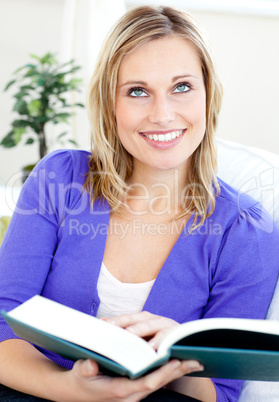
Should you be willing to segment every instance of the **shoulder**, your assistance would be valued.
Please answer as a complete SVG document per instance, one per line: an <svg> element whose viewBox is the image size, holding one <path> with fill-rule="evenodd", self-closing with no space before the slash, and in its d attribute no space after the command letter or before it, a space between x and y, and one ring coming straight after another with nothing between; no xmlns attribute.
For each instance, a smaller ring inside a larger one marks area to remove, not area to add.
<svg viewBox="0 0 279 402"><path fill-rule="evenodd" d="M216 199L216 212L225 213L233 217L237 216L245 211L248 211L256 206L260 206L259 202L246 193L242 192L220 179L218 181L220 188L220 192Z"/></svg>
<svg viewBox="0 0 279 402"><path fill-rule="evenodd" d="M21 191L17 206L17 212L28 209L28 211L36 214L43 215L47 212L52 216L57 218L56 223L61 224L65 218L69 211L75 211L76 215L80 211L85 210L90 204L88 193L84 191L84 185L89 169L89 161L91 153L81 150L72 150L64 149L52 152L43 158L35 167L24 184Z"/></svg>
<svg viewBox="0 0 279 402"><path fill-rule="evenodd" d="M239 211L241 209L248 209L259 203L259 202L246 193L242 192L239 190L220 179L218 181L220 188L220 193L215 202L222 207L228 207L229 202L230 207Z"/></svg>
<svg viewBox="0 0 279 402"><path fill-rule="evenodd" d="M59 149L52 152L47 155L39 162L39 166L60 166L65 164L68 166L70 163L72 166L72 168L82 167L83 165L84 170L88 171L88 165L91 154L90 152L83 150L63 149Z"/></svg>
<svg viewBox="0 0 279 402"><path fill-rule="evenodd" d="M56 179L64 182L75 181L84 181L86 173L89 171L89 161L91 154L90 152L83 150L61 149L52 152L43 158L37 165L34 170L40 174L46 176L46 178L56 178Z"/></svg>
<svg viewBox="0 0 279 402"><path fill-rule="evenodd" d="M260 229L268 232L273 231L275 225L273 219L263 207L260 202L249 195L231 186L220 179L218 179L220 187L220 194L217 196L215 209L213 214L218 221L222 221L227 227L236 224L248 230L251 225L255 228Z"/></svg>

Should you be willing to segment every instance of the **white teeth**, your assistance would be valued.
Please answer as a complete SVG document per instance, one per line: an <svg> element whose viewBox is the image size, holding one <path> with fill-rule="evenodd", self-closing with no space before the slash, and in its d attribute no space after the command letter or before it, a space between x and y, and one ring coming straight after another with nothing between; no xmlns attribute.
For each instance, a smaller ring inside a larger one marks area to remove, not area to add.
<svg viewBox="0 0 279 402"><path fill-rule="evenodd" d="M185 132L183 131L185 130L178 130L180 131L176 131L170 132L166 134L162 134L156 135L158 134L153 134L147 135L149 134L144 134L145 137L151 140L162 142L168 142L178 137Z"/></svg>

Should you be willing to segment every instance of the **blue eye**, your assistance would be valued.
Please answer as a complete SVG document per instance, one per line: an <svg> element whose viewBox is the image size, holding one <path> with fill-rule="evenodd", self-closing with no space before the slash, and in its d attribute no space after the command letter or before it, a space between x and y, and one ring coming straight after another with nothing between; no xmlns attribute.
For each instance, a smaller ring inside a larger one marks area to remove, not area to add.
<svg viewBox="0 0 279 402"><path fill-rule="evenodd" d="M177 93L184 93L190 91L191 88L189 84L185 83L181 83L176 86L174 91L172 92Z"/></svg>
<svg viewBox="0 0 279 402"><path fill-rule="evenodd" d="M131 88L129 92L129 95L133 97L143 97L147 96L147 95L142 88Z"/></svg>

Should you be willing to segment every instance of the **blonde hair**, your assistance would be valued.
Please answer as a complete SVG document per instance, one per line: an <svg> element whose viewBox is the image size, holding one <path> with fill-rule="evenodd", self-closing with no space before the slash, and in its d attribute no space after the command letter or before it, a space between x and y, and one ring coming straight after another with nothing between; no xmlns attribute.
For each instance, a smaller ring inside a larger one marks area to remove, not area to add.
<svg viewBox="0 0 279 402"><path fill-rule="evenodd" d="M219 191L219 187L216 177L217 161L214 135L221 105L222 93L222 88L216 73L210 48L206 36L193 18L184 12L168 7L159 7L143 6L132 9L123 16L112 29L106 40L100 53L98 61L89 86L87 105L88 113L91 126L92 156L90 160L90 169L85 184L86 190L92 195L92 203L99 197L107 200L112 210L118 210L127 192L126 180L130 177L133 168L132 157L122 145L117 134L117 127L114 113L117 79L120 64L124 57L140 46L153 40L176 35L184 38L193 45L200 58L206 93L206 128L204 137L201 143L190 158L190 167L188 177L189 182L185 196L185 204L184 209L180 217L190 213L195 213L192 229L195 229L203 224L206 218L211 215L215 207L215 198Z"/></svg>

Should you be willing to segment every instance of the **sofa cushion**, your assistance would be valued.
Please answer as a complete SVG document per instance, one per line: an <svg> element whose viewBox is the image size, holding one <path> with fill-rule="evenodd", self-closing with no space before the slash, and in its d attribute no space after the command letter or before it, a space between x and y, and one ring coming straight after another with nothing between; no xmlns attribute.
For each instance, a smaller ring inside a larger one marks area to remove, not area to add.
<svg viewBox="0 0 279 402"><path fill-rule="evenodd" d="M10 216L4 216L0 218L0 246L2 242L7 229L9 223L11 218Z"/></svg>
<svg viewBox="0 0 279 402"><path fill-rule="evenodd" d="M279 229L279 155L257 148L245 146L241 144L217 138L218 162L218 176L226 182L239 190L248 194L260 202L273 218Z"/></svg>

